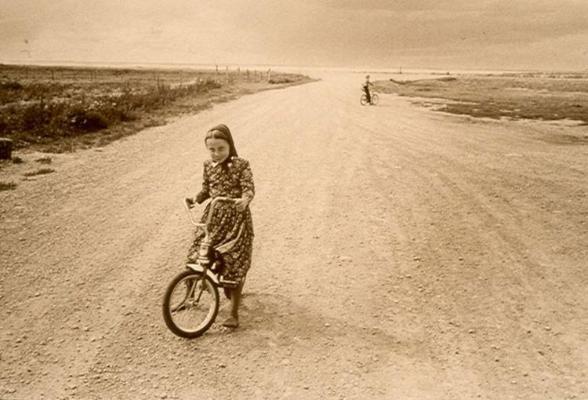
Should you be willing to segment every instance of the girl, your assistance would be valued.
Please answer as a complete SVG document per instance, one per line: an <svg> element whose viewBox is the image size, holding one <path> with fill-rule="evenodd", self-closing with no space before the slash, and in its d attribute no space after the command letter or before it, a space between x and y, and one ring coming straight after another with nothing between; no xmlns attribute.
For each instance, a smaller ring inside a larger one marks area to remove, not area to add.
<svg viewBox="0 0 588 400"><path fill-rule="evenodd" d="M196 196L193 201L199 204L210 198L224 196L237 199L234 204L223 202L216 204L213 216L209 228L210 236L214 247L236 240L235 244L223 257L225 267L223 274L224 279L240 282L238 286L230 291L231 305L231 316L222 324L227 327L236 328L239 324L238 310L245 277L251 263L252 244L254 235L251 214L248 206L254 196L254 186L252 174L248 161L238 157L234 142L229 128L225 125L221 124L208 131L205 137L205 145L210 153L211 159L204 162L204 168L202 189ZM189 254L196 256L200 241L204 237L201 232L196 237ZM207 205L202 217L202 223L206 220L209 210Z"/></svg>

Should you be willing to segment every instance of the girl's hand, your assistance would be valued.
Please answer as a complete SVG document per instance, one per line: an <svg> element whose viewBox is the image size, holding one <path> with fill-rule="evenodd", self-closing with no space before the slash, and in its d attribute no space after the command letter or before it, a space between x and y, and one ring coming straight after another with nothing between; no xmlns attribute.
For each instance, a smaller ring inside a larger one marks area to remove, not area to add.
<svg viewBox="0 0 588 400"><path fill-rule="evenodd" d="M247 207L249 203L249 200L245 198L240 198L235 201L235 205L237 209L239 212L243 212Z"/></svg>

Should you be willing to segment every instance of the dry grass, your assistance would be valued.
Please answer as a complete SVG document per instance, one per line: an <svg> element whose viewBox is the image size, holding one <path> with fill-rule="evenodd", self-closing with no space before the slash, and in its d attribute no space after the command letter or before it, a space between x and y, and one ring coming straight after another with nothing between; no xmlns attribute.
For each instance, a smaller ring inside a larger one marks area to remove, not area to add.
<svg viewBox="0 0 588 400"><path fill-rule="evenodd" d="M33 147L37 149L58 152L71 151L77 148L101 145L149 126L165 123L167 117L188 112L195 112L210 105L210 101L237 93L244 87L254 91L270 87L266 74L253 71L235 72L225 72L186 70L103 69L17 66L0 65L0 135L14 140L15 148ZM278 83L303 83L309 79L300 75L275 73L272 77Z"/></svg>
<svg viewBox="0 0 588 400"><path fill-rule="evenodd" d="M33 171L24 173L23 175L27 177L31 177L34 176L43 175L55 172L55 170L50 168L43 168Z"/></svg>
<svg viewBox="0 0 588 400"><path fill-rule="evenodd" d="M399 82L394 80L377 82L377 89L389 93L396 93L403 96L449 100L436 107L437 110L457 114L465 114L477 117L521 119L560 120L573 120L588 124L588 74L509 74L507 75L466 75L408 82Z"/></svg>
<svg viewBox="0 0 588 400"><path fill-rule="evenodd" d="M15 189L17 185L15 183L11 182L0 182L0 191L14 190Z"/></svg>

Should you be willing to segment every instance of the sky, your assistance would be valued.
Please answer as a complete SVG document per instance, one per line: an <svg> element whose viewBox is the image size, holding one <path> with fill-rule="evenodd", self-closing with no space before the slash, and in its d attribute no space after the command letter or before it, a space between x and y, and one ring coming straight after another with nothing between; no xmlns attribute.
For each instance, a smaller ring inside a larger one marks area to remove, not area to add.
<svg viewBox="0 0 588 400"><path fill-rule="evenodd" d="M424 68L453 70L476 69L588 70L588 0L164 0L0 0L0 62L67 62L260 65L372 68Z"/></svg>

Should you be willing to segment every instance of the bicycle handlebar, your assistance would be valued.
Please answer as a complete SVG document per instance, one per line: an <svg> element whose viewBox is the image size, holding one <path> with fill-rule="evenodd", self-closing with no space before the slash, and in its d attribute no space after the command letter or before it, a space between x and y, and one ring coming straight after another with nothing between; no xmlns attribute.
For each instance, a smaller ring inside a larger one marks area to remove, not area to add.
<svg viewBox="0 0 588 400"><path fill-rule="evenodd" d="M214 209L217 203L223 201L230 202L234 202L239 199L224 196L220 196L212 199L210 203L210 207L206 223L195 222L192 212L189 210L193 207L194 203L192 203L191 199L187 198L184 199L184 204L186 208L189 215L191 221L195 226L200 227L206 230L207 227L211 220Z"/></svg>

